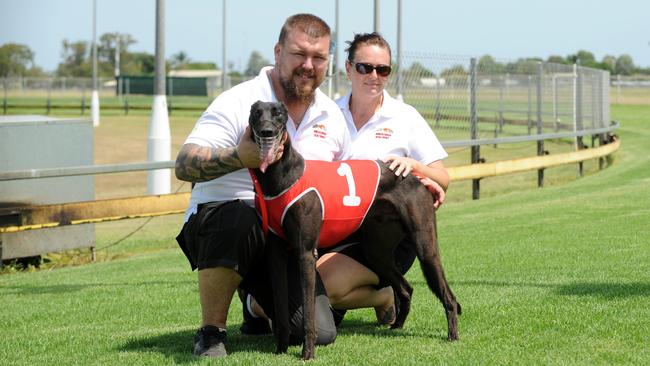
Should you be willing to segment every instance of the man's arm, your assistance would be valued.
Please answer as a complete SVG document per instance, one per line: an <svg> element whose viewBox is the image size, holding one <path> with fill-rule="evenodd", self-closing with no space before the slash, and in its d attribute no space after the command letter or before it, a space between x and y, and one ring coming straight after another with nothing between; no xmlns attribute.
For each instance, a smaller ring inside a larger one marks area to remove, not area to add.
<svg viewBox="0 0 650 366"><path fill-rule="evenodd" d="M224 148L214 148L201 146L194 144L184 144L178 154L175 165L175 175L180 180L191 182L205 182L219 177L244 167L244 166L238 155L236 146Z"/></svg>
<svg viewBox="0 0 650 366"><path fill-rule="evenodd" d="M175 167L175 175L180 180L191 182L203 182L212 180L239 169L246 168L256 168L260 166L259 155L259 150L257 146L253 141L250 134L250 129L247 128L238 146L219 148L206 147L191 143L183 145L177 156Z"/></svg>

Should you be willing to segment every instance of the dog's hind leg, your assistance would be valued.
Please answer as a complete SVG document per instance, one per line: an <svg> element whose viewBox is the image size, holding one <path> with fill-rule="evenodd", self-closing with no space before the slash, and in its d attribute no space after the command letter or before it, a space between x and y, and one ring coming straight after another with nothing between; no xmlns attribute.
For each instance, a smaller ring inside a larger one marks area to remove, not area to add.
<svg viewBox="0 0 650 366"><path fill-rule="evenodd" d="M396 307L397 317L391 328L402 328L410 310L411 298L413 290L411 286L397 268L395 262L394 253L395 249L405 236L405 232L401 223L390 206L382 202L377 202L364 222L362 230L362 244L369 268L380 278L380 285L390 285L399 301L399 310Z"/></svg>
<svg viewBox="0 0 650 366"><path fill-rule="evenodd" d="M435 294L444 306L448 324L448 340L452 341L458 339L458 331L457 318L461 313L461 308L447 282L442 265L437 240L435 220L435 215L432 222L413 222L415 227L419 227L419 230L414 231L414 240L416 245L416 249L423 273L429 287ZM413 217L426 217L431 218L431 215L414 215Z"/></svg>

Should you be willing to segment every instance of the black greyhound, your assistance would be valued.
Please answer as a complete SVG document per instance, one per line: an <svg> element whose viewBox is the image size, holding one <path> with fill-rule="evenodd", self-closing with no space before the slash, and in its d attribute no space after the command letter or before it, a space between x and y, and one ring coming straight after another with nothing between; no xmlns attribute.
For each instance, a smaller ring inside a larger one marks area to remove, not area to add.
<svg viewBox="0 0 650 366"><path fill-rule="evenodd" d="M371 270L375 272L383 283L391 286L399 300L398 316L391 328L402 328L409 311L413 289L395 266L393 255L394 249L405 235L410 235L415 244L417 255L429 287L443 304L446 314L448 326L448 340L452 341L458 338L457 317L462 311L445 278L437 242L434 200L431 194L417 178L410 175L405 178L395 175L386 164L379 162L381 174L376 195L361 227L363 248ZM257 101L251 108L249 122L253 138L261 149L261 167L252 171L265 197L275 197L288 189L302 176L306 161L293 149L286 132L288 111L283 104ZM322 223L322 202L317 192L309 191L287 210L282 221L282 227L291 250L296 251L300 267L304 322L303 360L314 358L315 332L315 260L314 251L318 244ZM289 341L288 293L286 279L286 245L272 239L269 243L268 261L272 269L271 279L274 296L274 331L277 338L277 353L287 352ZM281 158L274 162L280 146L284 148ZM267 214L261 211L263 217Z"/></svg>

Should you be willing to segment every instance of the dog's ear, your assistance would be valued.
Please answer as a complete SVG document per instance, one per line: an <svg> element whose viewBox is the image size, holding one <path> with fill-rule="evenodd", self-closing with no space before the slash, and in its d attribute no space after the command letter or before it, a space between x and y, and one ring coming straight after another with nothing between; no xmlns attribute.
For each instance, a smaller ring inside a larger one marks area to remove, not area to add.
<svg viewBox="0 0 650 366"><path fill-rule="evenodd" d="M258 101L252 104L251 107L249 114L249 124L253 121L258 118L258 111L260 110L260 106L263 102L259 100Z"/></svg>
<svg viewBox="0 0 650 366"><path fill-rule="evenodd" d="M251 105L251 108L250 113L252 114L254 110L259 109L261 104L264 103L260 100L257 101Z"/></svg>
<svg viewBox="0 0 650 366"><path fill-rule="evenodd" d="M285 120L288 118L288 111L286 107L282 102L278 102L277 105L279 113L282 115Z"/></svg>

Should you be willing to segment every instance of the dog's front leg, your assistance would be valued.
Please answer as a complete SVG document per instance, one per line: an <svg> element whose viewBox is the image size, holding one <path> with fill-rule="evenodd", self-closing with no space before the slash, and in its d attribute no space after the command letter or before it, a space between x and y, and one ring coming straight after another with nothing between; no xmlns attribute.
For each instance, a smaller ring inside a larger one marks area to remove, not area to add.
<svg viewBox="0 0 650 366"><path fill-rule="evenodd" d="M315 298L316 264L314 253L320 233L322 222L322 210L319 197L313 192L309 192L305 195L289 209L283 223L283 228L292 247L296 252L299 263L301 279L303 322L304 337L302 355L303 360L314 359L316 334L315 321Z"/></svg>
<svg viewBox="0 0 650 366"><path fill-rule="evenodd" d="M303 315L304 340L302 354L302 360L308 360L314 358L316 333L315 326L315 289L316 273L315 258L313 252L316 242L312 241L313 244L305 243L302 246L312 247L301 251L300 256L300 270L302 279Z"/></svg>
<svg viewBox="0 0 650 366"><path fill-rule="evenodd" d="M276 236L271 234L268 241L268 250L267 254L268 266L270 270L270 280L273 293L274 313L273 329L277 344L276 354L286 353L289 345L290 330L288 308L288 293L287 270L287 248L286 243Z"/></svg>

